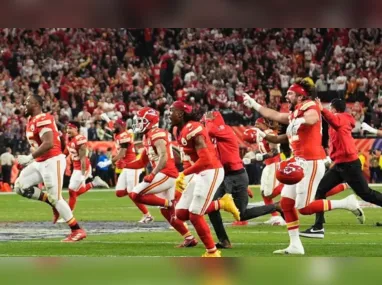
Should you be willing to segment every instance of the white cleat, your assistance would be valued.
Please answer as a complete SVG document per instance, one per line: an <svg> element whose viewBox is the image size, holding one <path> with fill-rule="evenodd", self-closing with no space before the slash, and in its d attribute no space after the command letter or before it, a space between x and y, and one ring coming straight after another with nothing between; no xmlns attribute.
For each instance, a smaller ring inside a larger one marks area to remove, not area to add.
<svg viewBox="0 0 382 285"><path fill-rule="evenodd" d="M59 218L61 219L58 219L56 223L59 224L67 223L66 222L63 218Z"/></svg>
<svg viewBox="0 0 382 285"><path fill-rule="evenodd" d="M365 215L359 204L359 203L355 195L353 194L345 198L347 205L347 209L351 211L356 217L360 224L364 224L366 219Z"/></svg>
<svg viewBox="0 0 382 285"><path fill-rule="evenodd" d="M267 221L263 223L265 224L275 226L285 226L286 224L286 222L284 220L281 216L273 216Z"/></svg>
<svg viewBox="0 0 382 285"><path fill-rule="evenodd" d="M303 246L298 246L290 245L288 248L280 250L277 250L273 252L274 254L289 255L303 255L305 254Z"/></svg>
<svg viewBox="0 0 382 285"><path fill-rule="evenodd" d="M147 224L154 222L154 217L149 214L150 215L144 215L138 223Z"/></svg>
<svg viewBox="0 0 382 285"><path fill-rule="evenodd" d="M92 183L94 187L100 187L109 188L109 185L98 176L97 176L93 179Z"/></svg>

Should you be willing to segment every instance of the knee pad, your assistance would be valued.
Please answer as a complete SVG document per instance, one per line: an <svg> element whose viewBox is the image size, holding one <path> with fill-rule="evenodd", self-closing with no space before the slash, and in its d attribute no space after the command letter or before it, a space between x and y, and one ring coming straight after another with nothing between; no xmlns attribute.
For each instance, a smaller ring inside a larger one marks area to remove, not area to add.
<svg viewBox="0 0 382 285"><path fill-rule="evenodd" d="M295 205L295 200L285 197L282 197L280 201L280 205L282 210L285 211L290 211L294 209Z"/></svg>
<svg viewBox="0 0 382 285"><path fill-rule="evenodd" d="M186 209L178 209L174 212L176 213L176 217L180 220L182 221L186 221L190 219L190 214L188 210Z"/></svg>

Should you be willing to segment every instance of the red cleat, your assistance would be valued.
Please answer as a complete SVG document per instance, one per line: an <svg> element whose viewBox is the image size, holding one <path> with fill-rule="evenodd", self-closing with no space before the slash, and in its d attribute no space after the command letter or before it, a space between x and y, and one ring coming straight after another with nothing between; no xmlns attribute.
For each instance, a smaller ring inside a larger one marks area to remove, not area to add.
<svg viewBox="0 0 382 285"><path fill-rule="evenodd" d="M53 224L56 224L58 219L59 219L60 214L59 213L56 209L56 208L53 207L52 209L53 211Z"/></svg>
<svg viewBox="0 0 382 285"><path fill-rule="evenodd" d="M198 243L198 241L194 238L192 239L186 239L179 245L175 247L179 248L192 247L195 247Z"/></svg>
<svg viewBox="0 0 382 285"><path fill-rule="evenodd" d="M82 229L80 229L72 231L70 235L69 235L64 239L60 242L77 242L81 240L86 238L87 236L86 231Z"/></svg>
<svg viewBox="0 0 382 285"><path fill-rule="evenodd" d="M232 226L247 226L248 225L248 221L236 221L232 223Z"/></svg>

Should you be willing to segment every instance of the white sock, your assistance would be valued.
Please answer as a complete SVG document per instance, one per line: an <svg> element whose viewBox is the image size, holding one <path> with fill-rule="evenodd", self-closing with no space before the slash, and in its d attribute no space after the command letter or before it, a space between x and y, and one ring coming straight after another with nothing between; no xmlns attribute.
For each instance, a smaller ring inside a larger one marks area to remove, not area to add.
<svg viewBox="0 0 382 285"><path fill-rule="evenodd" d="M60 215L66 222L73 218L73 214L69 206L65 200L63 199L61 199L56 202L55 207L56 208Z"/></svg>
<svg viewBox="0 0 382 285"><path fill-rule="evenodd" d="M299 229L297 228L298 229L288 230L288 232L290 239L290 246L295 246L299 247L303 245L302 244L299 235Z"/></svg>
<svg viewBox="0 0 382 285"><path fill-rule="evenodd" d="M330 201L331 205L331 209L347 209L347 205L346 198L345 199L337 200L332 200Z"/></svg>

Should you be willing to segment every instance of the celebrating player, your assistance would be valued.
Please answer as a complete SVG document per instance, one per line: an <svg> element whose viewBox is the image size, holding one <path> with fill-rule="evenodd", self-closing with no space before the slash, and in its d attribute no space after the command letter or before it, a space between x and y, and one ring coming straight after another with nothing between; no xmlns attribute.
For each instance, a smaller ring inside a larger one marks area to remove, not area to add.
<svg viewBox="0 0 382 285"><path fill-rule="evenodd" d="M21 172L15 184L15 192L24 197L45 202L55 209L54 223L58 218L58 213L61 215L71 229L71 233L62 242L76 242L86 238L86 233L79 225L74 217L70 208L62 196L63 177L66 165L66 160L64 155L61 150L61 144L58 131L53 116L49 114L42 113L43 99L37 95L29 95L25 101L26 111L26 115L30 116L26 130L26 136L32 148L32 153L29 155L20 155L17 159L19 164L26 166ZM47 193L42 192L36 185L43 182L44 183Z"/></svg>
<svg viewBox="0 0 382 285"><path fill-rule="evenodd" d="M129 195L129 191L131 191L134 187L138 185L140 176L142 172L142 168L138 169L132 169L124 168L124 165L137 159L134 145L133 134L129 133L126 129L126 124L123 120L119 119L115 121L114 126L115 137L114 138L117 148L118 153L110 160L104 162L100 162L98 165L102 167L116 163L117 167L122 170L118 178L116 189L116 197L123 197ZM133 201L141 212L143 213L143 216L139 222L140 223L149 223L154 221L154 219L148 210L146 206L133 200Z"/></svg>
<svg viewBox="0 0 382 285"><path fill-rule="evenodd" d="M244 140L250 143L258 143L258 151L255 156L255 160L264 162L265 166L262 172L260 189L265 205L273 204L273 199L281 192L277 190L283 186L279 186L279 182L276 178L276 170L280 161L280 145L270 143L259 136L258 137L255 129L247 129L244 133ZM263 118L256 119L255 127L260 129L266 134L273 136L277 135L277 132L271 129L272 122ZM277 212L273 212L270 220L264 223L272 225L285 225L285 222ZM248 165L247 159L242 160ZM279 187L275 190L279 193L273 193L276 187Z"/></svg>
<svg viewBox="0 0 382 285"><path fill-rule="evenodd" d="M178 175L178 171L175 164L171 143L171 135L165 130L158 127L159 123L159 114L156 110L146 107L138 111L134 119L134 132L144 134L143 143L144 149L139 160L122 164L124 168L133 169L140 169L146 166L150 162L153 168L152 172L144 177L144 181L133 188L131 192L128 190L130 198L137 203L161 207L161 213L172 226L183 236L185 240L180 246L188 247L197 246L197 241L189 231L182 221L175 218L175 210L174 206L175 192L175 182Z"/></svg>
<svg viewBox="0 0 382 285"><path fill-rule="evenodd" d="M240 212L240 221L244 221L277 211L276 205L269 205L257 207L247 208L248 204L248 193L247 191L249 180L239 153L239 144L234 132L230 126L226 125L222 116L219 111L213 111L205 114L202 120L206 126L211 139L216 145L220 160L224 168L225 174L224 180L216 192L214 199L218 199L226 193L232 194L235 204ZM210 220L214 227L217 236L220 242L216 244L217 248L230 248L232 247L224 227L219 210L209 213Z"/></svg>
<svg viewBox="0 0 382 285"><path fill-rule="evenodd" d="M321 112L316 103L312 100L314 83L309 77L304 79L299 79L288 89L286 97L291 106L291 110L289 114L284 114L260 105L246 93L244 96L244 104L249 107L254 109L264 117L284 124L288 124L287 135L277 137L282 139L276 143L289 141L296 160L304 165L304 176L301 181L293 185L285 185L282 190L281 195L281 206L284 213L290 239L290 245L285 249L275 251L276 254L305 254L304 249L299 236L299 220L295 207L302 215L310 215L314 213L327 211L335 209L346 209L351 211L360 218L363 214L361 209L355 196L353 195L341 200L317 200L313 202L317 189L317 187L325 172L325 165L324 160L326 156L325 152L321 144L322 139L321 128Z"/></svg>
<svg viewBox="0 0 382 285"><path fill-rule="evenodd" d="M87 139L83 136L79 134L80 123L75 121L70 121L67 126L67 132L69 140L66 146L71 158L73 165L73 171L70 179L69 186L69 206L73 212L77 201L77 197L85 193L94 187L102 187L109 188L108 184L99 177L95 177L93 181L85 184L86 179L91 178L91 167L89 158L87 156ZM62 218L56 222L61 223L65 221Z"/></svg>

